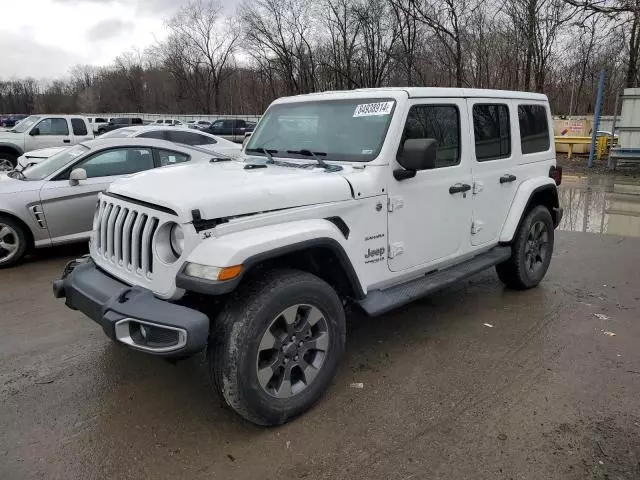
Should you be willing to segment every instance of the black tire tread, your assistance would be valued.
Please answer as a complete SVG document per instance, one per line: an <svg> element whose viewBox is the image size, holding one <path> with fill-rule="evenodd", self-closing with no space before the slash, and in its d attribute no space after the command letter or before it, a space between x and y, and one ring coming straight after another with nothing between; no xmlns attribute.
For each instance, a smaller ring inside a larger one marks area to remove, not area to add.
<svg viewBox="0 0 640 480"><path fill-rule="evenodd" d="M498 277L507 287L518 290L523 290L535 287L537 284L531 284L526 281L527 277L523 269L523 264L519 261L525 247L526 238L533 222L533 219L539 216L543 217L547 223L551 228L549 230L551 238L551 248L553 248L553 221L549 211L544 205L537 205L529 210L521 224L512 243L512 254L510 258L504 262L497 265L496 270Z"/></svg>
<svg viewBox="0 0 640 480"><path fill-rule="evenodd" d="M244 418L256 424L266 426L273 425L273 422L258 416L249 409L240 392L238 371L237 367L238 363L233 356L239 354L239 342L246 338L251 321L263 304L268 301L275 291L292 284L309 283L315 283L323 288L327 287L333 291L329 285L319 278L309 273L291 269L277 269L266 271L253 277L242 287L235 291L217 318L213 330L212 344L208 350L210 376L217 390L229 406ZM284 417L277 423L283 423L290 417ZM227 336L230 340L231 345L226 342Z"/></svg>

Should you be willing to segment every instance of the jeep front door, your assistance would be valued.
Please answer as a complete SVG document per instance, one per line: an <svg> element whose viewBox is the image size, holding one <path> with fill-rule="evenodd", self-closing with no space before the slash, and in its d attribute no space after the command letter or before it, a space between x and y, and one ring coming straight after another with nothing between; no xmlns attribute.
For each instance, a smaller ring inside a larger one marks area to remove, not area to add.
<svg viewBox="0 0 640 480"><path fill-rule="evenodd" d="M470 148L468 137L467 105L464 99L444 99L412 100L398 150L401 155L405 139L430 138L435 139L437 152L434 163L424 170L417 171L414 177L396 180L393 176L389 182L388 234L389 238L388 265L392 271L399 271L444 263L469 251L469 242L472 200L471 195L471 182ZM402 169L400 165L394 160L394 169Z"/></svg>

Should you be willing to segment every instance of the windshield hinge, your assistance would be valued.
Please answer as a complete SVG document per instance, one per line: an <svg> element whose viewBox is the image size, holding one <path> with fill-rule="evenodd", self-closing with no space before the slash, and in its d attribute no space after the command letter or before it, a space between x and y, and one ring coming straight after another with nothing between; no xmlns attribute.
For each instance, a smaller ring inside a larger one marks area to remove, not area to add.
<svg viewBox="0 0 640 480"><path fill-rule="evenodd" d="M403 197L389 197L388 200L388 212L392 212L401 208L404 206L404 202L402 198Z"/></svg>

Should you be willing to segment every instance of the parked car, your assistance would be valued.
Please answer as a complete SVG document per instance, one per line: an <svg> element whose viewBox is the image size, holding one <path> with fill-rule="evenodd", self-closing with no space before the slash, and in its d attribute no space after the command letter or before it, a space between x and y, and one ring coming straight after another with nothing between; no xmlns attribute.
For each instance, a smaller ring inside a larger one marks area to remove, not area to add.
<svg viewBox="0 0 640 480"><path fill-rule="evenodd" d="M0 132L0 171L12 169L16 166L18 157L27 152L49 147L60 147L71 146L94 138L94 134L86 117L71 115L33 115L22 120L20 124L5 132Z"/></svg>
<svg viewBox="0 0 640 480"><path fill-rule="evenodd" d="M98 194L103 191L116 179L147 170L191 161L205 163L220 157L207 150L179 145L167 141L144 138L126 138L100 139L81 143L58 153L36 165L0 174L0 268L8 267L20 261L30 249L47 247L59 244L86 241L89 237Z"/></svg>
<svg viewBox="0 0 640 480"><path fill-rule="evenodd" d="M155 123L156 125L175 126L180 126L184 125L181 121L173 119L157 119Z"/></svg>
<svg viewBox="0 0 640 480"><path fill-rule="evenodd" d="M94 132L94 134L100 134L100 129L108 125L109 124L109 120L108 118L100 117L88 117L89 122L91 125Z"/></svg>
<svg viewBox="0 0 640 480"><path fill-rule="evenodd" d="M202 129L202 131L218 136L237 143L242 143L245 137L245 134L253 131L256 125L254 122L251 122L240 119L221 119L215 121L208 127Z"/></svg>
<svg viewBox="0 0 640 480"><path fill-rule="evenodd" d="M129 127L107 133L101 138L153 138L165 140L180 144L196 146L216 152L220 153L239 154L241 146L237 144L216 136L203 132L181 127L171 127L162 125L152 125L148 126Z"/></svg>
<svg viewBox="0 0 640 480"><path fill-rule="evenodd" d="M2 119L0 119L0 126L2 127L9 128L13 127L19 122L23 120L29 116L26 115L12 115L5 117Z"/></svg>
<svg viewBox="0 0 640 480"><path fill-rule="evenodd" d="M107 125L101 126L98 130L98 134L101 135L110 131L116 130L120 128L139 125L143 125L143 119L136 117L117 117L111 119Z"/></svg>
<svg viewBox="0 0 640 480"><path fill-rule="evenodd" d="M532 288L543 280L553 255L554 231L562 217L557 188L563 171L556 167L552 119L546 95L494 90L419 88L383 88L303 95L276 100L269 108L245 148L247 161L176 167L172 172L150 172L113 183L97 204L89 258L70 263L54 286L54 294L98 323L111 339L129 348L158 356L183 358L205 349L213 382L228 405L249 421L262 425L279 425L309 409L330 385L345 348L345 305L355 306L370 315L380 315L493 266L503 283L517 289ZM130 218L144 218L132 229Z"/></svg>
<svg viewBox="0 0 640 480"><path fill-rule="evenodd" d="M122 128L104 134L99 138L151 138L162 139L180 144L196 146L217 153L232 157L237 157L240 153L242 147L237 144L221 138L202 132L194 132L187 129L162 126L152 126L138 126ZM27 152L18 158L18 167L22 168L34 165L69 147L54 147Z"/></svg>
<svg viewBox="0 0 640 480"><path fill-rule="evenodd" d="M199 120L194 124L194 128L196 128L200 130L205 130L211 126L211 122L204 120Z"/></svg>

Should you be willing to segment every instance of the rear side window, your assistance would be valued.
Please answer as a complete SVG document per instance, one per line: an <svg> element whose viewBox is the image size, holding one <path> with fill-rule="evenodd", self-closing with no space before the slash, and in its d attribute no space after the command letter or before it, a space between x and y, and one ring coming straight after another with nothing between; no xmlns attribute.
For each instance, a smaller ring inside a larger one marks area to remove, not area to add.
<svg viewBox="0 0 640 480"><path fill-rule="evenodd" d="M549 130L547 119L547 112L545 106L541 105L518 105L518 112L522 152L524 154L528 154L547 151L550 147Z"/></svg>
<svg viewBox="0 0 640 480"><path fill-rule="evenodd" d="M473 117L475 144L476 158L479 161L486 161L500 159L509 157L511 153L511 141L510 132L509 111L507 105L501 104L477 104L473 106Z"/></svg>
<svg viewBox="0 0 640 480"><path fill-rule="evenodd" d="M397 155L401 155L404 141L408 139L424 139L431 138L436 140L437 152L435 164L430 168L439 168L453 166L460 163L460 121L458 108L453 105L417 105L410 108L402 138L401 147Z"/></svg>
<svg viewBox="0 0 640 480"><path fill-rule="evenodd" d="M85 136L88 134L85 122L82 119L78 118L72 118L71 120L72 128L74 135L79 136Z"/></svg>
<svg viewBox="0 0 640 480"><path fill-rule="evenodd" d="M183 163L188 161L191 159L188 155L172 151L164 150L157 150L160 161L161 166L165 166L179 163Z"/></svg>
<svg viewBox="0 0 640 480"><path fill-rule="evenodd" d="M140 118L132 118L131 120L131 124L134 125L141 125L143 124L143 120Z"/></svg>
<svg viewBox="0 0 640 480"><path fill-rule="evenodd" d="M187 145L202 145L213 144L217 143L215 139L197 133L191 132L186 132L177 130L167 132L167 139L170 141Z"/></svg>
<svg viewBox="0 0 640 480"><path fill-rule="evenodd" d="M165 130L152 130L154 131L145 132L138 136L138 137L143 138L151 138L155 139L166 140L167 139Z"/></svg>

